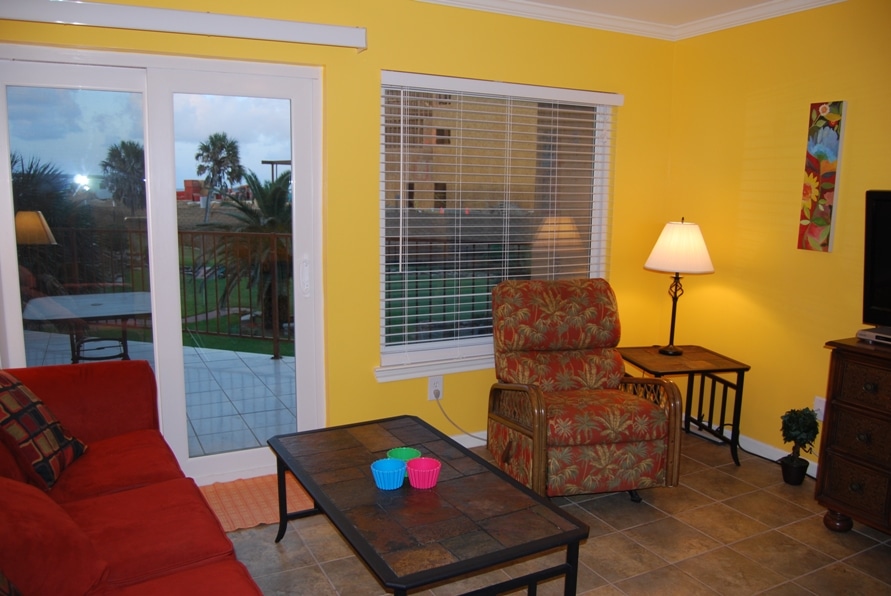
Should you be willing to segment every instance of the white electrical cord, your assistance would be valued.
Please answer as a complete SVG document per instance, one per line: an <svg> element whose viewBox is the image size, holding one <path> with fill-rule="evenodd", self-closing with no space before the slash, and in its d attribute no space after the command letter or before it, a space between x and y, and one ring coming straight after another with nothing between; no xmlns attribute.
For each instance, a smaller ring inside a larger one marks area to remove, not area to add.
<svg viewBox="0 0 891 596"><path fill-rule="evenodd" d="M452 420L441 405L441 401L438 395L435 392L434 394L435 400L440 409L447 420L460 431L465 435L482 442L485 443L486 439L473 434L465 430Z"/></svg>

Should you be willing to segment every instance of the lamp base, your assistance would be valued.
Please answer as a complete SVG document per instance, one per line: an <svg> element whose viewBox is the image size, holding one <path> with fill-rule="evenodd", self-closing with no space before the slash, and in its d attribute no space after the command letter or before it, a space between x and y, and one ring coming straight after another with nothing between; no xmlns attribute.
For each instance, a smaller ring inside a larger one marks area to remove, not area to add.
<svg viewBox="0 0 891 596"><path fill-rule="evenodd" d="M659 353L670 356L678 356L683 354L683 350L673 345L669 345L663 347L659 349Z"/></svg>

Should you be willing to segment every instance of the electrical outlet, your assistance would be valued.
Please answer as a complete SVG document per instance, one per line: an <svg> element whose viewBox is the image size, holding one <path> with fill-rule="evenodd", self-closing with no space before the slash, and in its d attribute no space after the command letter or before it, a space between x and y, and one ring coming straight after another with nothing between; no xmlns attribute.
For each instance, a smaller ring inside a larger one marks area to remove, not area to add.
<svg viewBox="0 0 891 596"><path fill-rule="evenodd" d="M432 401L441 400L443 396L443 377L440 375L436 376L432 376L428 377L428 400Z"/></svg>
<svg viewBox="0 0 891 596"><path fill-rule="evenodd" d="M825 412L826 402L825 398L819 396L815 396L813 408L816 413L818 421L823 421Z"/></svg>

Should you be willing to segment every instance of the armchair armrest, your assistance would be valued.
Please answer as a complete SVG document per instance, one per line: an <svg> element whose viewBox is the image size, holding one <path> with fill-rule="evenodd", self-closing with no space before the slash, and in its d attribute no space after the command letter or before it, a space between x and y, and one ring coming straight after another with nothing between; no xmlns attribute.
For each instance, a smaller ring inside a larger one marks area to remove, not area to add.
<svg viewBox="0 0 891 596"><path fill-rule="evenodd" d="M647 399L664 409L669 425L668 456L670 461L678 461L680 457L681 427L681 420L683 416L683 409L680 392L676 384L666 378L636 377L626 375L620 383L620 389L633 395ZM679 478L679 466L669 466L666 486L677 486Z"/></svg>
<svg viewBox="0 0 891 596"><path fill-rule="evenodd" d="M547 479L546 475L547 449L547 414L541 394L537 387L525 384L496 383L490 388L488 418L530 438L533 448L532 466L532 484L531 489L540 494L545 494ZM510 453L509 448L504 454Z"/></svg>

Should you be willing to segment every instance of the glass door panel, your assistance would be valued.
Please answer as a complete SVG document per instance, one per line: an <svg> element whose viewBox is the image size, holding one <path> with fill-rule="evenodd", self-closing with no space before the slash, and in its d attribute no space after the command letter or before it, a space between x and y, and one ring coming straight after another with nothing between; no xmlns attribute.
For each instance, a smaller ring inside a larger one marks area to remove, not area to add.
<svg viewBox="0 0 891 596"><path fill-rule="evenodd" d="M291 184L290 100L281 99L175 92L173 99L180 295L189 457L266 447L268 437L297 430L296 412Z"/></svg>
<svg viewBox="0 0 891 596"><path fill-rule="evenodd" d="M39 65L27 70L16 64L8 69L4 87L8 136L4 160L9 165L16 243L15 252L21 301L21 319L25 366L127 358L153 360L148 244L145 225L146 198L142 92L104 89L102 68L76 67L62 76L53 66ZM47 74L54 86L38 85L42 74Z"/></svg>

